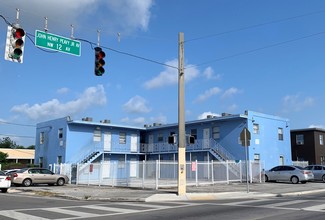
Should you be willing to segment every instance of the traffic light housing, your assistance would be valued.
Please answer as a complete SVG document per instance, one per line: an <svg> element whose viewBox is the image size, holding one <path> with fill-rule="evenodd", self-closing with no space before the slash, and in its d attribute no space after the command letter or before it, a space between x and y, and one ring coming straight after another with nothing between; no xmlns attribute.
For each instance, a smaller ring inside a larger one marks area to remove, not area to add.
<svg viewBox="0 0 325 220"><path fill-rule="evenodd" d="M94 48L95 52L95 68L94 72L96 76L102 76L104 74L105 70L103 67L105 64L104 57L105 59L105 52L101 50L103 49L99 47L96 47Z"/></svg>
<svg viewBox="0 0 325 220"><path fill-rule="evenodd" d="M23 63L23 56L25 40L25 32L22 28L17 25L15 26L16 25L12 26L8 26L5 53L5 60L11 61L14 62Z"/></svg>

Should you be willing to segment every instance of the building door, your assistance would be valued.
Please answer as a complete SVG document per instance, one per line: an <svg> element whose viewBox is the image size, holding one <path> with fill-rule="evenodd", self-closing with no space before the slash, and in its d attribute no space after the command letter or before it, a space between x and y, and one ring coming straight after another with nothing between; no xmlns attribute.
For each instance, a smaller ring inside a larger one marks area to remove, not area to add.
<svg viewBox="0 0 325 220"><path fill-rule="evenodd" d="M136 159L137 158L131 158L130 161L130 177L137 177L137 167L138 163Z"/></svg>
<svg viewBox="0 0 325 220"><path fill-rule="evenodd" d="M109 132L104 132L104 151L111 151L111 133Z"/></svg>
<svg viewBox="0 0 325 220"><path fill-rule="evenodd" d="M205 128L203 131L203 148L205 149L210 147L209 143L210 141L210 130L209 128Z"/></svg>
<svg viewBox="0 0 325 220"><path fill-rule="evenodd" d="M131 134L131 152L137 152L138 150L138 139L137 134Z"/></svg>

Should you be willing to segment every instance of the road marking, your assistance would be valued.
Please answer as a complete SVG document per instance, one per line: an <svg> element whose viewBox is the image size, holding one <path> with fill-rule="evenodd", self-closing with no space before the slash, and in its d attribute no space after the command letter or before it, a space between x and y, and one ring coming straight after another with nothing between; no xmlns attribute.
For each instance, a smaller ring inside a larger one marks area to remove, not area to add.
<svg viewBox="0 0 325 220"><path fill-rule="evenodd" d="M321 204L321 205L312 206L304 208L302 209L305 210L310 211L314 211L325 212L325 204Z"/></svg>
<svg viewBox="0 0 325 220"><path fill-rule="evenodd" d="M0 215L3 216L13 219L22 220L20 219L29 220L47 220L47 219L39 217L32 215L26 214L19 212L11 210L7 210L5 211L0 211Z"/></svg>
<svg viewBox="0 0 325 220"><path fill-rule="evenodd" d="M42 208L39 210L43 210L53 212L69 215L75 216L78 217L83 217L85 218L98 217L102 215L96 214L85 212L75 211L64 208Z"/></svg>
<svg viewBox="0 0 325 220"><path fill-rule="evenodd" d="M310 202L307 200L290 200L292 201L288 201L276 203L264 205L259 205L259 207L268 208L272 208L281 207L282 209L282 206L297 204L306 202Z"/></svg>

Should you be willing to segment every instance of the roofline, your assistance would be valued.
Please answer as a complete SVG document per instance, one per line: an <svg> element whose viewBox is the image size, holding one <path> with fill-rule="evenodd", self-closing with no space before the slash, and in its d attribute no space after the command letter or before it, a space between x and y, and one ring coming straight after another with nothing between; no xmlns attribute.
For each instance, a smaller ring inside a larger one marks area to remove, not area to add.
<svg viewBox="0 0 325 220"><path fill-rule="evenodd" d="M318 131L325 132L325 129L321 128L319 128L313 127L315 128L311 128L299 129L293 129L289 132L297 132L312 131Z"/></svg>
<svg viewBox="0 0 325 220"><path fill-rule="evenodd" d="M110 127L121 128L134 129L146 131L144 130L153 130L159 128L165 128L178 126L178 123L165 124L149 125L146 127L129 126L123 125L113 124L109 123L97 122L81 120L70 120L66 122L69 124L80 124L98 126ZM207 118L196 120L185 122L185 125L187 125L199 123L203 123L217 121L221 121L237 119L242 118L246 120L248 116L244 114L228 114L230 115L220 116L214 116L210 118Z"/></svg>

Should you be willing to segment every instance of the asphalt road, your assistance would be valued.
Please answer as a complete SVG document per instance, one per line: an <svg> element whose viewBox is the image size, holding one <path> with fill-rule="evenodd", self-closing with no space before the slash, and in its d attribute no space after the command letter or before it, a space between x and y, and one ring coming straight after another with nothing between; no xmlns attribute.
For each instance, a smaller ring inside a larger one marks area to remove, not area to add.
<svg viewBox="0 0 325 220"><path fill-rule="evenodd" d="M106 201L102 202L96 201L74 200L70 200L53 197L40 197L36 195L13 194L0 194L0 220L19 219L24 220L33 219L55 219L59 220L78 219L89 219L93 220L106 219L117 219L121 220L132 219L138 220L155 219L202 219L206 220L213 219L231 220L236 219L244 220L261 219L269 220L280 219L291 219L300 220L304 219L323 220L325 215L325 192L318 192L300 196L292 195L282 197L242 198L232 199L223 199L207 201L184 201L162 202L110 202Z"/></svg>

